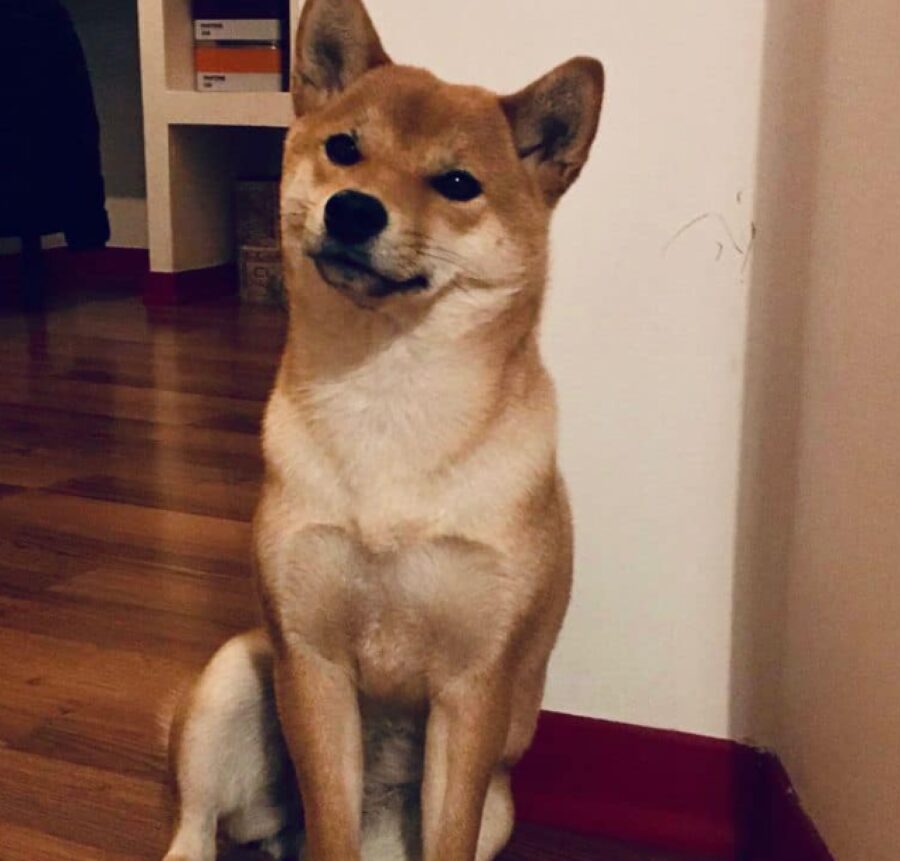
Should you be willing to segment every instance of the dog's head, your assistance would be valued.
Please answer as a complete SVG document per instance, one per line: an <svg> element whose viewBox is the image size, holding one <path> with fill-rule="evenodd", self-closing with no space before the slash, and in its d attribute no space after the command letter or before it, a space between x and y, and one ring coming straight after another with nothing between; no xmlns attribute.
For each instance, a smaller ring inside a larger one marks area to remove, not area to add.
<svg viewBox="0 0 900 861"><path fill-rule="evenodd" d="M286 141L282 201L285 253L311 259L322 281L363 308L374 309L401 303L428 304L453 291L532 291L543 286L548 222L553 207L582 169L596 131L603 92L603 71L599 61L576 57L513 96L501 97L479 88L446 84L423 70L391 63L360 0L307 0L298 32L293 88L297 118Z"/></svg>

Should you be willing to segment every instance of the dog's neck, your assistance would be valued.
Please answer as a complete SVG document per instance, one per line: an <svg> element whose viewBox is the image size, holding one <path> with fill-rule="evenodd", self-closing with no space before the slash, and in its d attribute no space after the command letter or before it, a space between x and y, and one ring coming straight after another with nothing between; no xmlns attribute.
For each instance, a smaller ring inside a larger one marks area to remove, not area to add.
<svg viewBox="0 0 900 861"><path fill-rule="evenodd" d="M294 404L288 413L312 435L324 441L336 463L362 487L370 481L379 486L386 476L422 475L455 461L487 434L489 427L522 404L543 372L536 337L540 303L540 291L504 293L483 287L478 295L456 290L415 315L404 302L402 316L363 310L319 280L302 283L302 290L292 290L291 327L276 388L281 402ZM317 278L314 269L295 273L301 277Z"/></svg>
<svg viewBox="0 0 900 861"><path fill-rule="evenodd" d="M541 283L514 287L477 285L456 287L430 304L388 300L382 308L363 309L323 282L313 266L304 260L288 277L303 279L302 289L292 290L291 321L282 369L286 384L295 391L347 382L379 364L398 362L395 384L402 387L402 374L419 366L422 370L439 365L448 377L469 369L482 375L486 383L492 384L528 351L523 348L535 339L543 290Z"/></svg>

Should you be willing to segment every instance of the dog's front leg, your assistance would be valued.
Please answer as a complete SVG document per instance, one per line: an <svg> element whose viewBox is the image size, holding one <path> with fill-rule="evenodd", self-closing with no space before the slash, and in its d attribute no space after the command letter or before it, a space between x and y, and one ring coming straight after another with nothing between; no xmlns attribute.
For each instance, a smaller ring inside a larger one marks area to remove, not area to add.
<svg viewBox="0 0 900 861"><path fill-rule="evenodd" d="M508 734L510 707L507 679L508 674L494 667L490 672L458 679L432 701L427 727L424 783L422 792L424 861L474 861L488 787L502 758Z"/></svg>
<svg viewBox="0 0 900 861"><path fill-rule="evenodd" d="M275 663L276 695L283 732L297 773L303 803L308 856L311 861L358 861L360 853L361 810L363 767L361 724L355 685L346 670L308 649L288 646Z"/></svg>

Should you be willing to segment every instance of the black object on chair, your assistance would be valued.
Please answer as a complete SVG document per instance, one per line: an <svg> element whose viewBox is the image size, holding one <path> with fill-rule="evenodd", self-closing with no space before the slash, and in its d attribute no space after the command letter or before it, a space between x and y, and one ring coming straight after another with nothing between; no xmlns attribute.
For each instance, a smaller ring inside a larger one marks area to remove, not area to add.
<svg viewBox="0 0 900 861"><path fill-rule="evenodd" d="M19 237L22 241L23 283L27 305L41 304L41 236L63 232L68 246L74 250L104 247L110 235L100 157L98 122L90 79L82 47L69 16L59 0L0 0L0 237Z"/></svg>

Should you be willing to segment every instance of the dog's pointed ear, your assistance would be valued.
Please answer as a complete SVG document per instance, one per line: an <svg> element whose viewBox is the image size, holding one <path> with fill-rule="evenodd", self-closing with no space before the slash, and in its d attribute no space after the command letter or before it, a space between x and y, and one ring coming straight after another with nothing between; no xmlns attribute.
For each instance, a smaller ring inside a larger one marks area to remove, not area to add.
<svg viewBox="0 0 900 861"><path fill-rule="evenodd" d="M297 34L292 89L295 111L298 116L320 107L371 68L392 62L383 48L368 13L360 0L307 0L301 15Z"/></svg>
<svg viewBox="0 0 900 861"><path fill-rule="evenodd" d="M592 58L577 57L558 67L520 92L501 99L501 105L508 119L517 151L528 170L532 172L549 205L553 206L578 176L587 159L597 129L604 88L604 71L600 62Z"/></svg>

